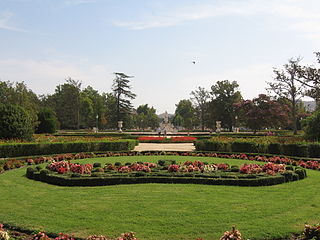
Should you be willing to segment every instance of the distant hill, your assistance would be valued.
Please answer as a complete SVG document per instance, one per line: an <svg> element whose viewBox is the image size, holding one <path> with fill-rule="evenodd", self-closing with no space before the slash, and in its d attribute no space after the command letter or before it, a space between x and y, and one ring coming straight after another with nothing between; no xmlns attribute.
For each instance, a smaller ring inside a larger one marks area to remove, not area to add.
<svg viewBox="0 0 320 240"><path fill-rule="evenodd" d="M302 101L307 111L312 111L310 112L315 111L316 107L316 102L314 101Z"/></svg>

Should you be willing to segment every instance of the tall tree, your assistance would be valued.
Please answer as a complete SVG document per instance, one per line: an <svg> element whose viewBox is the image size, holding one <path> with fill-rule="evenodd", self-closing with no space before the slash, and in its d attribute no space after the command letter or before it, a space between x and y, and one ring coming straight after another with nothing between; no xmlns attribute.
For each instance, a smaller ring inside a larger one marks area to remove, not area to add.
<svg viewBox="0 0 320 240"><path fill-rule="evenodd" d="M0 103L6 104L18 105L24 109L30 117L33 125L35 128L37 125L37 114L40 108L40 101L36 94L31 90L27 88L26 84L23 82L18 82L14 83L9 81L0 81Z"/></svg>
<svg viewBox="0 0 320 240"><path fill-rule="evenodd" d="M194 118L195 111L190 100L180 100L178 104L176 104L175 116L173 120L173 121L176 125L178 122L179 121L182 127L183 127L186 129L191 129L193 128Z"/></svg>
<svg viewBox="0 0 320 240"><path fill-rule="evenodd" d="M239 84L235 81L231 82L227 80L219 81L214 85L212 85L211 90L212 100L210 104L210 110L212 119L222 121L222 127L227 127L231 132L233 124L234 126L236 113L234 104L242 100L241 94L238 90Z"/></svg>
<svg viewBox="0 0 320 240"><path fill-rule="evenodd" d="M314 99L315 100L317 109L320 109L320 68L317 67L313 65L304 66L300 65L298 67L299 72L299 76L296 80L306 87L306 90L305 95L310 97ZM317 59L317 63L320 64L320 52L315 52L316 57Z"/></svg>
<svg viewBox="0 0 320 240"><path fill-rule="evenodd" d="M159 124L159 120L157 115L156 114L156 110L152 107L150 108L147 103L143 105L140 105L137 109L137 115L135 116L136 120L136 123L139 128L144 129L149 127L150 128L156 128Z"/></svg>
<svg viewBox="0 0 320 240"><path fill-rule="evenodd" d="M197 115L199 119L201 129L204 130L206 120L206 116L208 104L208 100L210 99L210 95L208 91L203 88L199 86L198 89L195 90L191 92L191 100L192 100L195 107L196 112L198 113Z"/></svg>
<svg viewBox="0 0 320 240"><path fill-rule="evenodd" d="M288 106L277 101L271 100L269 96L261 94L257 97L252 100L243 100L235 105L238 113L239 119L242 122L248 127L256 132L258 130L265 128L275 128L287 126L288 122Z"/></svg>
<svg viewBox="0 0 320 240"><path fill-rule="evenodd" d="M115 78L113 82L112 89L117 100L117 121L120 121L125 119L125 115L129 114L131 112L132 108L131 100L135 99L136 95L130 91L131 87L129 84L130 80L133 76L129 76L123 73L121 73L115 72Z"/></svg>
<svg viewBox="0 0 320 240"><path fill-rule="evenodd" d="M274 69L275 78L274 76L274 82L268 82L269 89L279 97L283 97L288 99L290 103L290 112L292 121L292 125L293 133L297 135L297 105L301 98L304 94L304 85L300 82L302 82L301 72L300 71L301 69L299 64L302 59L298 58L296 59L290 59L288 63L284 65L284 69Z"/></svg>
<svg viewBox="0 0 320 240"><path fill-rule="evenodd" d="M80 129L80 102L81 82L68 78L65 83L56 87L55 92L49 101L53 101L54 109L56 113L62 129Z"/></svg>

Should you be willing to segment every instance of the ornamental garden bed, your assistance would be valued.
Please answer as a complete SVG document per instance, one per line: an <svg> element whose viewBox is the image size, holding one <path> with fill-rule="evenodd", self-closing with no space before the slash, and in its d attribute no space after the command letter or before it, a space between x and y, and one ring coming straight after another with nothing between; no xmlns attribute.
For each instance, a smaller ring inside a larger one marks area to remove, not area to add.
<svg viewBox="0 0 320 240"><path fill-rule="evenodd" d="M196 137L184 136L163 137L148 136L144 136L146 137L138 137L138 141L144 143L192 143L198 139Z"/></svg>
<svg viewBox="0 0 320 240"><path fill-rule="evenodd" d="M219 239L226 230L232 226L236 225L243 235L243 239L283 239L295 232L300 232L304 223L316 223L320 215L317 204L320 194L317 189L320 178L320 171L307 170L308 177L301 181L295 181L283 184L261 187L248 187L189 184L151 184L121 185L90 187L64 187L31 180L25 178L26 169L18 169L0 174L0 202L0 222L35 231L62 232L84 238L91 235L100 234L114 238L122 232L136 232L139 239L158 240L170 240L175 239L194 240L198 238L210 240ZM165 160L173 165L171 161L175 160L180 163L200 161L210 164L228 164L229 166L247 164L265 164L261 162L252 162L249 155L232 155L240 159L231 159L231 155L220 155L216 158L216 153L191 153L195 156L181 156L182 153L171 152L166 155L153 156L129 155L138 153L125 152L127 153L110 153L103 155L74 155L68 154L51 157L57 159L67 159L91 157L94 158L71 161L89 164L100 163L103 168L107 162L120 166L126 166L126 163L147 162L159 165L159 160ZM275 161L288 161L288 159L276 157ZM267 160L260 155L260 161ZM41 164L43 170L46 164Z"/></svg>
<svg viewBox="0 0 320 240"><path fill-rule="evenodd" d="M63 186L92 186L111 185L128 184L151 183L171 183L194 184L221 185L252 186L266 186L304 179L306 176L306 171L300 167L286 166L283 164L268 163L263 165L253 164L244 164L239 167L236 165L230 166L224 163L214 164L210 164L199 161L187 161L181 164L177 164L175 160L159 160L158 164L147 162L141 162L127 163L123 165L119 162L113 164L109 163L80 164L67 161L63 161L51 163L44 169L40 167L28 167L26 171L26 176L31 179L37 180L52 184Z"/></svg>

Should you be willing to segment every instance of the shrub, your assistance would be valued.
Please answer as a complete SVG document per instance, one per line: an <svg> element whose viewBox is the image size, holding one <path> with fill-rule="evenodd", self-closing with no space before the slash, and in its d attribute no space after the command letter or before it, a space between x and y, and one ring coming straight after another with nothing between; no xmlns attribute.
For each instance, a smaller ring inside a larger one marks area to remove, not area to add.
<svg viewBox="0 0 320 240"><path fill-rule="evenodd" d="M310 116L303 120L302 121L302 125L305 132L305 137L308 139L320 141L320 124L319 126L320 119L320 110L319 110L315 112Z"/></svg>
<svg viewBox="0 0 320 240"><path fill-rule="evenodd" d="M235 141L231 143L231 148L232 152L247 152L251 153L258 152L257 146L256 144L252 142L247 142Z"/></svg>
<svg viewBox="0 0 320 240"><path fill-rule="evenodd" d="M309 225L305 225L304 231L303 234L305 237L305 239L311 239L320 240L320 225L318 224L316 225L312 225L314 226Z"/></svg>
<svg viewBox="0 0 320 240"><path fill-rule="evenodd" d="M266 151L268 152L266 153L275 154L280 154L281 152L281 144L279 143L270 143L267 147Z"/></svg>
<svg viewBox="0 0 320 240"><path fill-rule="evenodd" d="M315 144L310 144L308 145L308 149L309 157L314 158L319 158L320 156L320 144L318 143L313 143Z"/></svg>
<svg viewBox="0 0 320 240"><path fill-rule="evenodd" d="M294 156L307 157L308 155L308 145L304 144L283 144L282 147L282 154L285 155L290 156Z"/></svg>
<svg viewBox="0 0 320 240"><path fill-rule="evenodd" d="M48 108L43 108L38 114L38 118L39 124L36 130L36 133L55 133L57 128L58 122L55 112L52 109Z"/></svg>
<svg viewBox="0 0 320 240"><path fill-rule="evenodd" d="M33 176L34 172L38 172L33 168L32 167L28 167L26 171L26 177L29 178L33 178Z"/></svg>
<svg viewBox="0 0 320 240"><path fill-rule="evenodd" d="M51 154L72 153L84 152L105 151L128 151L133 149L137 140L117 140L119 141L83 142L76 142L40 143L20 143L0 144L0 158L3 157L31 156L36 155L47 155Z"/></svg>
<svg viewBox="0 0 320 240"><path fill-rule="evenodd" d="M95 168L100 168L101 167L101 163L94 163L93 166Z"/></svg>
<svg viewBox="0 0 320 240"><path fill-rule="evenodd" d="M294 172L299 176L299 179L304 179L307 175L306 174L306 170L302 168L297 167Z"/></svg>
<svg viewBox="0 0 320 240"><path fill-rule="evenodd" d="M20 139L31 139L31 137L34 131L32 121L30 117L24 109L19 106L13 105L8 105L0 104L0 138L11 139L15 138Z"/></svg>

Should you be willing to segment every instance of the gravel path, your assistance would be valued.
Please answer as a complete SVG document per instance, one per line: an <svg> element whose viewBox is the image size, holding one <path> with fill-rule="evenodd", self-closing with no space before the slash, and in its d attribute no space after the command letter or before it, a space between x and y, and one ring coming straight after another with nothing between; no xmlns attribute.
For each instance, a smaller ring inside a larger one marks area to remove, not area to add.
<svg viewBox="0 0 320 240"><path fill-rule="evenodd" d="M194 144L192 143L173 143L175 144L169 143L139 143L139 145L135 147L134 151L194 151L195 149Z"/></svg>

